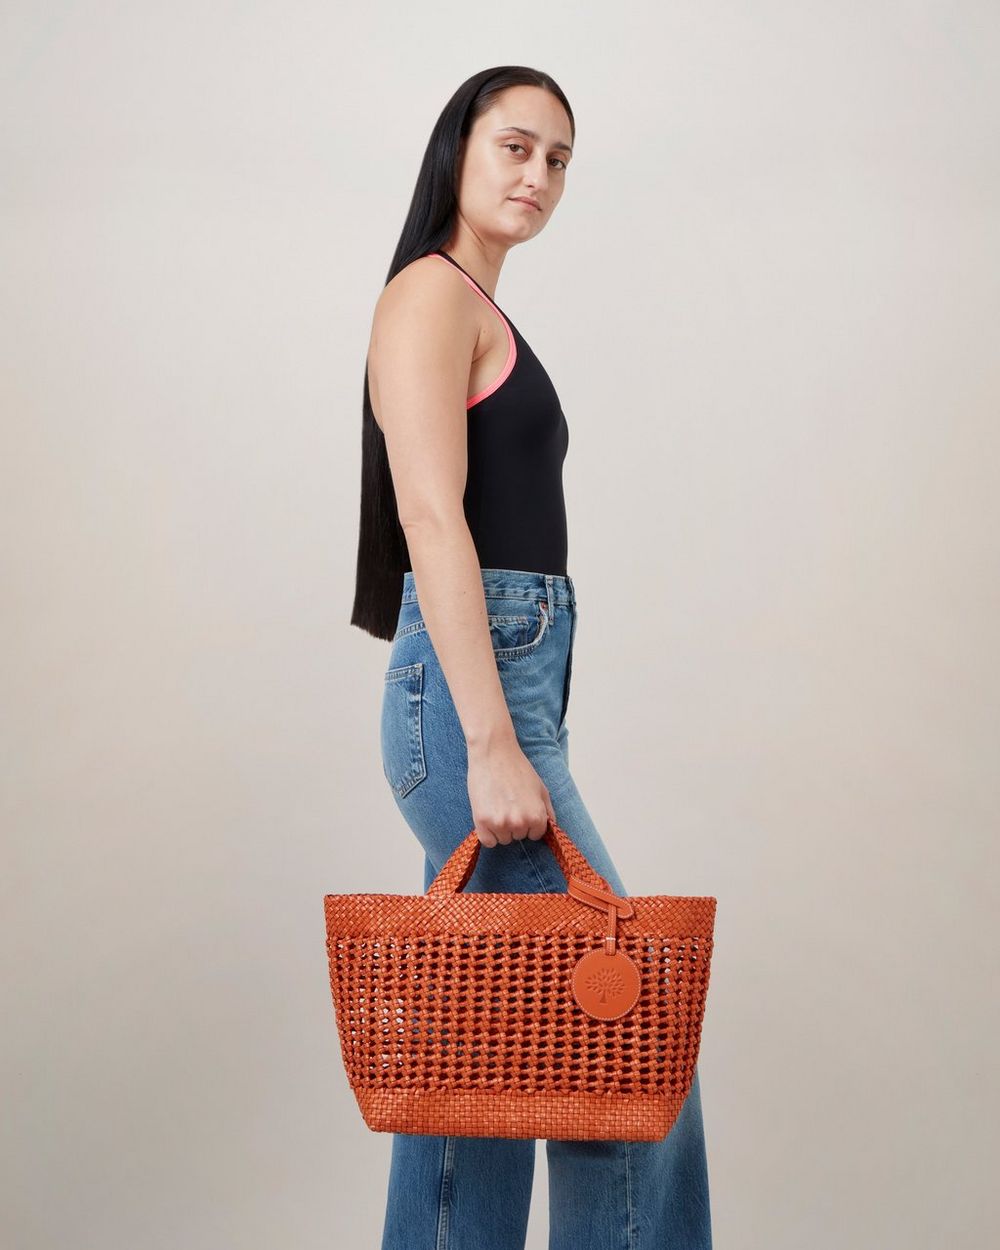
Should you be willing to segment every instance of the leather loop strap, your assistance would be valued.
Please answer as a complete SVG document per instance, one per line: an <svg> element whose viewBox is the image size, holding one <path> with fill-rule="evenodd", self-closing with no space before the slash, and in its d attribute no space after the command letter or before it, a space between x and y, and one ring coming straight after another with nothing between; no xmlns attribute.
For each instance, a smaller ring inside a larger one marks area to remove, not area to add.
<svg viewBox="0 0 1000 1250"><path fill-rule="evenodd" d="M426 895L431 897L453 895L461 893L471 877L476 865L481 847L478 835L474 828L461 842L445 863L426 891ZM582 882L579 873L589 873L596 884L587 888L611 890L609 883L593 869L586 857L577 847L565 831L549 818L544 839L568 882L574 874Z"/></svg>
<svg viewBox="0 0 1000 1250"><path fill-rule="evenodd" d="M634 915L634 909L628 900L611 892L607 892L590 885L574 875L569 875L568 880L568 893L580 901L606 912L612 906L620 918L628 918Z"/></svg>

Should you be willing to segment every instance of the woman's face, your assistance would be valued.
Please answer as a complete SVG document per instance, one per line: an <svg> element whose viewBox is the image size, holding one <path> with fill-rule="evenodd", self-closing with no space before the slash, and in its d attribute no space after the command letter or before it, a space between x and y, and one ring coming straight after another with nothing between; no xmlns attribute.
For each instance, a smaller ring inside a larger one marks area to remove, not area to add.
<svg viewBox="0 0 1000 1250"><path fill-rule="evenodd" d="M507 248L534 237L544 227L563 194L567 167L571 159L571 130L568 115L555 96L543 88L519 84L504 91L491 109L475 120L460 157L458 193L459 213L480 240ZM535 202L536 207L522 201L521 197Z"/></svg>

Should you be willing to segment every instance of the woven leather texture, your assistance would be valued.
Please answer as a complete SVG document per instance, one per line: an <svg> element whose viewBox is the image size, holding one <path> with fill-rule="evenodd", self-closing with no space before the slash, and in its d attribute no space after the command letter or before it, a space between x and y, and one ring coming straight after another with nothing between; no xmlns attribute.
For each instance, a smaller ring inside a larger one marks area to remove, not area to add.
<svg viewBox="0 0 1000 1250"><path fill-rule="evenodd" d="M691 1087L698 1055L709 980L716 904L715 897L633 896L619 901L561 827L550 820L545 837L569 882L579 882L579 893L463 893L482 847L474 830L461 842L424 895L330 894L324 899L331 992L345 1070L366 1124L374 1131L521 1138L655 1140L667 1135ZM573 996L573 969L587 952L604 950L610 938L638 967L641 985L635 1005L617 1020L594 1019Z"/></svg>

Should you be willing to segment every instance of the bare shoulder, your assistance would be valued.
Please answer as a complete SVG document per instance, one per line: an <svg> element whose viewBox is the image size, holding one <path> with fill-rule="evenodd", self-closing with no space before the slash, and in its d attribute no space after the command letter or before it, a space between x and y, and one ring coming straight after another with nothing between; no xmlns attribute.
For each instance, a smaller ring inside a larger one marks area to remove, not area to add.
<svg viewBox="0 0 1000 1250"><path fill-rule="evenodd" d="M456 273L448 263L432 255L425 255L409 263L386 284L377 301L373 323L388 323L416 316L452 323L462 315L468 316L469 292L464 279L456 280Z"/></svg>
<svg viewBox="0 0 1000 1250"><path fill-rule="evenodd" d="M456 281L454 266L429 254L409 263L385 285L374 310L366 364L370 398L376 423L384 430L386 422L394 423L394 412L413 413L418 409L417 395L437 410L449 412L454 408L464 414L471 363L476 355L481 332L481 320L469 301L471 293L464 279Z"/></svg>
<svg viewBox="0 0 1000 1250"><path fill-rule="evenodd" d="M369 376L389 348L391 357L411 347L425 353L425 358L446 356L451 360L457 359L468 375L469 364L476 354L482 331L482 321L468 286L449 263L430 254L416 259L399 271L384 287L374 309L368 355Z"/></svg>

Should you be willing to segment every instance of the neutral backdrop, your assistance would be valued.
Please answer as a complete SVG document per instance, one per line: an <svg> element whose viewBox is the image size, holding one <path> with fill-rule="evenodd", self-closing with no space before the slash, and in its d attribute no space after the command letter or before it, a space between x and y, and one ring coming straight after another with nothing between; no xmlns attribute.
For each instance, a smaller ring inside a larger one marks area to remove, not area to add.
<svg viewBox="0 0 1000 1250"><path fill-rule="evenodd" d="M303 1250L379 1246L391 1139L366 1129L343 1072L325 964L324 893L422 891L422 851L399 815L381 770L377 726L388 645L352 628L363 366L371 320L434 119L462 80L487 66L521 62L553 73L574 105L579 133L563 200L542 236L508 254L497 293L552 375L571 429L564 477L579 617L570 718L574 776L624 876L651 892L717 896L716 942L700 1063L717 1250L977 1250L996 1239L1000 549L1000 90L1000 11L991 2L548 5L373 4L7 3L0 10L2 739L0 1242L5 1250ZM539 1143L528 1247L546 1246L547 1176Z"/></svg>

